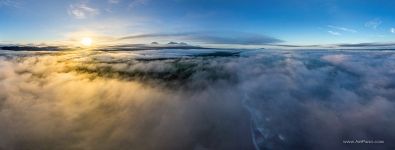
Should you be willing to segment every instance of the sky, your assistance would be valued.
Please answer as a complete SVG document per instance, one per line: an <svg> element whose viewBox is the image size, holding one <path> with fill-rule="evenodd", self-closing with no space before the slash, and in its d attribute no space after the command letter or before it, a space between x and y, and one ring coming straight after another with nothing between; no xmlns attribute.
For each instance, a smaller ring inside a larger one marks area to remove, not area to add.
<svg viewBox="0 0 395 150"><path fill-rule="evenodd" d="M39 44L69 44L78 43L82 37L91 37L98 44L109 44L150 43L154 41L161 43L167 43L171 41L184 42L201 45L242 45L246 46L277 45L315 45L338 44L381 43L393 43L395 38L395 1L389 0L306 0L302 1L298 0L66 0L62 1L44 0L0 0L0 43Z"/></svg>

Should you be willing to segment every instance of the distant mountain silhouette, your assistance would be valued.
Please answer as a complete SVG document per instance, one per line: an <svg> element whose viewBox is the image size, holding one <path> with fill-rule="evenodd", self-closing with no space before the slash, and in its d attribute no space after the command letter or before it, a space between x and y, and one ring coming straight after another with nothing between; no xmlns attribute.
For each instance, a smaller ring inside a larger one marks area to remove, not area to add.
<svg viewBox="0 0 395 150"><path fill-rule="evenodd" d="M55 51L62 50L62 48L54 46L37 47L33 46L0 46L0 49L3 50L20 51Z"/></svg>

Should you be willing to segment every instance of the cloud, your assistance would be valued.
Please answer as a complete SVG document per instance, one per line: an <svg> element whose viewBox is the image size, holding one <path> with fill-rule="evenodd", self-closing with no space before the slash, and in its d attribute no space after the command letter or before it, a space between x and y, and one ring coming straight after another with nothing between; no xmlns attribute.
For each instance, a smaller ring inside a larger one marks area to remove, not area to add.
<svg viewBox="0 0 395 150"><path fill-rule="evenodd" d="M21 4L19 0L0 0L0 7L3 6L19 7L20 7L20 3Z"/></svg>
<svg viewBox="0 0 395 150"><path fill-rule="evenodd" d="M70 5L68 11L69 15L70 15L76 18L77 19L85 19L89 17L95 16L99 14L99 10L98 10L87 5L88 4L80 3L82 4L78 4Z"/></svg>
<svg viewBox="0 0 395 150"><path fill-rule="evenodd" d="M391 28L390 31L391 33L395 33L395 28Z"/></svg>
<svg viewBox="0 0 395 150"><path fill-rule="evenodd" d="M349 56L348 55L340 54L337 54L333 55L327 55L320 58L322 59L329 62L336 64L339 64L345 62L349 59Z"/></svg>
<svg viewBox="0 0 395 150"><path fill-rule="evenodd" d="M150 1L148 0L133 0L129 3L128 7L131 8L137 7L137 6L146 4Z"/></svg>
<svg viewBox="0 0 395 150"><path fill-rule="evenodd" d="M167 39L178 38L182 40L189 40L193 42L199 42L207 44L229 44L252 45L259 45L284 42L282 40L275 38L263 35L257 34L244 33L234 32L225 33L215 32L210 33L206 32L188 32L186 33L173 33L151 34L145 34L129 36L121 37L120 40L134 39L147 38L163 38Z"/></svg>
<svg viewBox="0 0 395 150"><path fill-rule="evenodd" d="M353 29L342 27L338 26L328 25L328 27L334 29L343 31L347 32L356 33L357 31Z"/></svg>
<svg viewBox="0 0 395 150"><path fill-rule="evenodd" d="M117 4L121 1L119 0L108 0L109 3L113 4Z"/></svg>
<svg viewBox="0 0 395 150"><path fill-rule="evenodd" d="M333 31L329 30L331 31L328 31L328 33L333 35L336 36L340 36L341 34L341 33Z"/></svg>
<svg viewBox="0 0 395 150"><path fill-rule="evenodd" d="M44 145L49 149L72 149L76 147L83 149L140 149L201 149L206 147L214 149L228 149L228 147L238 147L245 149L250 143L248 134L239 135L240 132L249 133L248 115L239 104L236 96L232 98L232 94L226 89L222 92L208 90L201 90L190 93L171 85L171 81L176 84L183 81L199 80L204 82L195 82L194 86L207 86L210 78L216 79L222 76L207 72L200 72L194 75L190 74L185 70L177 70L186 67L194 67L191 71L196 72L198 68L206 66L197 66L193 64L199 64L200 60L187 60L175 65L175 61L130 61L133 65L111 63L133 58L133 56L126 53L98 53L91 55L92 61L83 61L89 58L80 53L68 52L61 54L49 55L36 53L24 59L21 63L16 62L19 56L13 57L11 61L0 55L0 87L4 90L0 90L0 107L1 149L22 149L26 148L37 149ZM206 68L211 70L217 67L214 63ZM227 96L226 102L216 98ZM156 82L156 88L148 84ZM94 59L101 61L92 65ZM34 61L34 56L38 56L39 61ZM161 87L168 83L169 87ZM108 67L109 71L101 70ZM210 85L218 84L213 81ZM230 117L229 112L235 113ZM160 75L164 72L168 75ZM222 138L215 138L216 135ZM113 61L112 57L117 57ZM99 72L103 75L95 74ZM55 63L45 64L49 62Z"/></svg>
<svg viewBox="0 0 395 150"><path fill-rule="evenodd" d="M240 56L222 57L200 57L202 53L212 52L216 50L187 51L183 50L162 50L158 51L112 52L69 51L59 52L16 52L0 51L0 145L0 149L140 149L149 150L198 149L217 150L240 149L254 149L254 145L262 149L325 149L353 149L364 150L377 149L390 150L395 146L392 142L395 138L394 98L395 96L394 62L395 55L387 52L373 51L327 51L323 50L305 51L241 51ZM385 140L384 144L359 144L353 145L343 144L342 140Z"/></svg>
<svg viewBox="0 0 395 150"><path fill-rule="evenodd" d="M382 23L383 22L379 19L378 18L374 19L365 23L365 27L372 28L373 29L377 29Z"/></svg>

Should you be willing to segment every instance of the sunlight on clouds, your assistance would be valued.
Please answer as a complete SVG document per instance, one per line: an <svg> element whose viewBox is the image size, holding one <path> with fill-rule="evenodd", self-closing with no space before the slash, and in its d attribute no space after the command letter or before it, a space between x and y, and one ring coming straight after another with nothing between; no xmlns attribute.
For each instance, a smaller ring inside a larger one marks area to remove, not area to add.
<svg viewBox="0 0 395 150"><path fill-rule="evenodd" d="M85 37L80 40L82 41L80 41L83 46L90 47L91 46L93 42L92 38L89 37Z"/></svg>
<svg viewBox="0 0 395 150"><path fill-rule="evenodd" d="M111 61L112 53L95 54L95 52L61 52L54 55L43 55L39 57L22 58L20 62L16 60L7 60L0 56L0 87L5 90L0 91L0 129L5 129L0 136L0 149L16 149L35 148L40 145L44 145L45 149L122 149L122 147L129 147L126 149L179 149L192 149L196 146L191 139L200 135L202 127L195 124L208 117L198 111L204 109L206 113L219 112L212 120L225 120L230 119L225 112L241 112L241 108L236 106L236 98L227 98L227 103L220 106L218 100L211 98L214 93L207 91L202 91L192 96L182 91L173 91L169 89L146 85L142 82L119 78L119 79L102 77L92 71L105 67L111 63L94 63L96 59L103 61ZM161 63L151 64L140 63L130 67L124 64L116 64L107 66L121 71L128 68L132 69L161 70ZM213 126L221 126L217 122L210 121L204 123ZM227 134L236 128L229 128ZM232 121L233 125L238 123Z"/></svg>
<svg viewBox="0 0 395 150"><path fill-rule="evenodd" d="M73 47L73 46L76 47L82 46L87 47L98 47L106 45L116 44L117 42L116 37L106 35L98 33L94 31L90 30L79 30L81 31L70 32L66 34L64 34L64 38L67 39L60 43L64 44L62 45L67 45Z"/></svg>

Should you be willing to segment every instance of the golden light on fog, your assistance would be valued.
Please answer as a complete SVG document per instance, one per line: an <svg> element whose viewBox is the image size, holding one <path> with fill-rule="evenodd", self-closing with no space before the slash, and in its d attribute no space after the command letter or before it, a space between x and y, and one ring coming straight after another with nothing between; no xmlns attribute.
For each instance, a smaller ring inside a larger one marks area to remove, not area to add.
<svg viewBox="0 0 395 150"><path fill-rule="evenodd" d="M92 38L88 37L83 37L85 38L82 38L80 42L81 42L82 45L87 47L91 46L93 42Z"/></svg>

